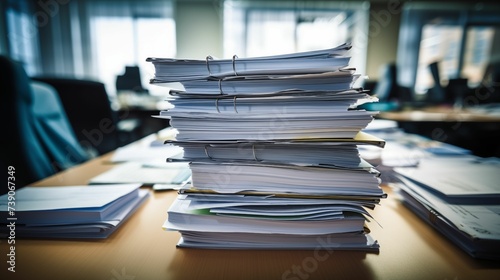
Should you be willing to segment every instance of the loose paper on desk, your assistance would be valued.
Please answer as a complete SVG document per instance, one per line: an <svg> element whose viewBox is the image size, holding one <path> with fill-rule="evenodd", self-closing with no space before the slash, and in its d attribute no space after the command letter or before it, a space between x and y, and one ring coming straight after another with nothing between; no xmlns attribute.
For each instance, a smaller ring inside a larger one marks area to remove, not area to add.
<svg viewBox="0 0 500 280"><path fill-rule="evenodd" d="M451 204L418 185L406 179L402 178L403 184L400 185L402 189L422 203L436 212L447 221L451 222L457 229L466 233L473 238L486 239L493 239L500 240L500 205L481 205Z"/></svg>
<svg viewBox="0 0 500 280"><path fill-rule="evenodd" d="M154 135L150 135L139 142L136 142L117 149L114 153L111 159L112 162L140 161L151 161L160 160L164 161L165 158L173 157L178 155L182 153L182 149L173 145L167 145L163 144L163 141L159 141ZM162 142L159 145L158 142Z"/></svg>
<svg viewBox="0 0 500 280"><path fill-rule="evenodd" d="M187 163L171 163L163 162L162 165L154 164L146 164L139 162L129 162L127 163L123 163L106 172L103 173L91 179L89 184L97 184L138 183L150 185L157 184L185 184L185 182L191 175L191 173Z"/></svg>
<svg viewBox="0 0 500 280"><path fill-rule="evenodd" d="M481 159L470 156L456 158L442 157L435 157L421 158L418 167L406 168L395 168L396 172L408 178L418 182L446 196L458 198L500 197L500 166L496 164L489 164L481 163Z"/></svg>

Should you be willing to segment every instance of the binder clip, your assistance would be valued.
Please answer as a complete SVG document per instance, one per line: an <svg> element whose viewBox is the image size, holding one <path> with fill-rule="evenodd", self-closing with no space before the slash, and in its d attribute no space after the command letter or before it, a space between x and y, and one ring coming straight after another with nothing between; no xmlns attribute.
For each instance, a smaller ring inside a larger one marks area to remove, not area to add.
<svg viewBox="0 0 500 280"><path fill-rule="evenodd" d="M222 90L222 79L219 79L218 82L219 87L219 91L220 95L224 95L224 94Z"/></svg>
<svg viewBox="0 0 500 280"><path fill-rule="evenodd" d="M239 57L235 54L234 56L233 54L232 61L232 65L233 71L235 76L238 76L235 66L235 62L236 58L237 58Z"/></svg>
<svg viewBox="0 0 500 280"><path fill-rule="evenodd" d="M205 145L204 149L205 151L206 156L211 160L214 160L210 155L208 151L208 146L210 145Z"/></svg>
<svg viewBox="0 0 500 280"><path fill-rule="evenodd" d="M239 112L238 113L236 102L237 96L234 96L233 99L233 108L235 113L238 114ZM219 98L216 98L215 101L215 106L218 113L221 113L218 105L219 101Z"/></svg>
<svg viewBox="0 0 500 280"><path fill-rule="evenodd" d="M218 105L219 98L216 98L215 100L215 104L217 112L220 113L220 111Z"/></svg>
<svg viewBox="0 0 500 280"><path fill-rule="evenodd" d="M253 156L255 161L260 162L260 160L256 157L255 144L252 144L252 150Z"/></svg>
<svg viewBox="0 0 500 280"><path fill-rule="evenodd" d="M210 69L209 60L213 60L213 57L211 55L207 55L209 56L206 56L206 65L209 76L212 76L211 70Z"/></svg>
<svg viewBox="0 0 500 280"><path fill-rule="evenodd" d="M239 114L238 113L236 105L236 100L237 96L234 96L233 103L233 105L235 113Z"/></svg>

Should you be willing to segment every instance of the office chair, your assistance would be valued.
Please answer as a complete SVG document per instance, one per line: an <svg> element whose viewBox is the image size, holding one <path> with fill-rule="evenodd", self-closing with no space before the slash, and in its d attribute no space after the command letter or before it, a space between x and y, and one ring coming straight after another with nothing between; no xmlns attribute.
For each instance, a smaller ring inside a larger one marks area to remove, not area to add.
<svg viewBox="0 0 500 280"><path fill-rule="evenodd" d="M140 70L138 66L126 66L125 71L123 75L118 75L116 81L116 89L118 93L125 90L128 91L132 91L138 93L147 93L148 91L147 89L143 88L140 74Z"/></svg>
<svg viewBox="0 0 500 280"><path fill-rule="evenodd" d="M484 74L483 78L480 84L470 95L470 102L479 104L500 103L500 61L491 61L486 68Z"/></svg>
<svg viewBox="0 0 500 280"><path fill-rule="evenodd" d="M135 132L139 125L135 119L126 129L122 129L121 121L118 112L112 109L110 101L104 84L96 81L69 78L49 77L33 77L33 79L49 84L54 87L57 91L68 116L70 123L79 142L87 149L93 151L95 155L101 155L117 148L127 143L128 134Z"/></svg>
<svg viewBox="0 0 500 280"><path fill-rule="evenodd" d="M380 72L379 79L375 86L373 90L373 94L378 98L380 102L385 102L392 101L398 99L398 94L396 66L394 63L387 63L381 67Z"/></svg>
<svg viewBox="0 0 500 280"><path fill-rule="evenodd" d="M373 103L366 103L361 105L357 108L373 111L390 111L397 110L399 107L400 98L399 93L399 88L397 84L397 78L396 65L393 63L389 63L382 65L379 72L380 72L379 78L373 87L372 95L378 98L379 102Z"/></svg>
<svg viewBox="0 0 500 280"><path fill-rule="evenodd" d="M63 170L83 162L90 158L80 145L72 129L67 116L56 91L52 86L38 81L31 81L30 86L34 94L33 111L38 121L35 124L40 137L45 145L47 150L58 165L56 167Z"/></svg>
<svg viewBox="0 0 500 280"><path fill-rule="evenodd" d="M441 86L441 81L439 71L439 64L436 60L428 66L434 81L434 86L428 90L427 97L427 102L434 104L436 104L451 103L450 98L446 96L448 95L446 93L446 89Z"/></svg>
<svg viewBox="0 0 500 280"><path fill-rule="evenodd" d="M87 160L87 156L79 144L71 130L65 113L57 94L53 88L48 85L31 81L20 63L4 56L0 56L0 83L2 87L1 99L2 117L2 129L4 136L5 145L2 150L2 163L5 171L9 165L15 167L15 184L18 188L56 173L67 168ZM7 191L3 187L1 191Z"/></svg>

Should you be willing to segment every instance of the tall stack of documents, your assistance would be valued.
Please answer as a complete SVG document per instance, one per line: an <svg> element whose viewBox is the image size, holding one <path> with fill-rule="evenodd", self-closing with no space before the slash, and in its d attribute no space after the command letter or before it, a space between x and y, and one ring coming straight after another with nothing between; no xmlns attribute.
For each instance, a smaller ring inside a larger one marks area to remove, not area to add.
<svg viewBox="0 0 500 280"><path fill-rule="evenodd" d="M335 248L341 250L357 250L378 251L379 245L368 233L367 222L371 219L368 210L374 208L385 195L379 185L379 172L358 156L358 145L374 145L383 147L384 141L360 131L372 121L373 112L355 109L359 103L374 101L361 89L352 88L352 84L358 77L354 69L347 68L350 45L345 44L333 49L265 57L224 59L184 60L161 58L147 58L156 68L155 78L150 83L170 87L172 109L160 112L158 117L170 119L171 125L179 131L175 140L170 142L183 148L183 157L167 159L171 161L189 161L192 174L192 184L180 190L178 197L170 207L163 229L179 231L182 237L177 246L185 247L208 248L291 249Z"/></svg>

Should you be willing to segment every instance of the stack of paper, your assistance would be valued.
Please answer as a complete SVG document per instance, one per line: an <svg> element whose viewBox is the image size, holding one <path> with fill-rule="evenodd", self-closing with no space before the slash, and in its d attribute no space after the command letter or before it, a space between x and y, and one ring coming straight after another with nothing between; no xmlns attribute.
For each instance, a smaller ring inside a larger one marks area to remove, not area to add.
<svg viewBox="0 0 500 280"><path fill-rule="evenodd" d="M500 260L500 189L499 185L500 177L500 163L490 163L482 159L471 156L462 157L430 157L421 159L417 167L395 168L401 182L399 186L403 201L406 205L462 249L473 257Z"/></svg>
<svg viewBox="0 0 500 280"><path fill-rule="evenodd" d="M149 194L148 190L141 190L138 184L129 184L125 185L79 186L53 187L25 187L15 192L15 201L7 194L0 196L0 205L2 220L7 222L7 226L3 225L0 230L0 235L6 237L9 233L9 224L14 225L16 236L23 237L58 238L106 238L143 203Z"/></svg>
<svg viewBox="0 0 500 280"><path fill-rule="evenodd" d="M249 58L239 58L235 56L231 59L215 59L209 56L204 60L176 59L168 58L148 58L147 61L152 62L155 67L155 79L151 82L158 83L199 80L205 80L210 77L249 76L262 75L264 72L270 75L281 75L300 74L321 73L335 71L348 65L349 58L344 56L346 50L351 48L349 44L345 44L332 49L290 54L273 56Z"/></svg>
<svg viewBox="0 0 500 280"><path fill-rule="evenodd" d="M378 250L378 243L370 237L365 223L371 217L366 209L373 209L385 195L379 186L379 172L359 157L357 145L384 145L384 140L359 132L372 121L373 112L355 109L357 104L372 101L364 90L350 88L356 77L353 69L344 69L350 59L345 55L350 46L345 44L335 49L278 56L229 60L192 61L167 59L148 59L154 63L157 72L153 83L181 82L185 91L171 90L172 109L160 112L158 117L171 119L171 125L179 131L175 140L166 143L183 147L183 158L170 158L169 161L188 161L192 174L192 185L181 189L178 197L169 210L164 229L180 231L182 237L178 246L208 248L288 248L313 249L318 247L359 250Z"/></svg>
<svg viewBox="0 0 500 280"><path fill-rule="evenodd" d="M172 126L178 130L177 140L248 140L259 141L285 139L352 138L373 119L372 112L361 110L348 110L349 106L364 98L368 100L367 93L359 90L333 91L302 91L300 95L290 92L264 97L259 94L255 94L250 97L236 96L229 98L219 95L209 98L190 98L186 94L170 101L175 107L165 112L161 112L159 117L170 118ZM254 87L249 87L245 90L252 90Z"/></svg>

